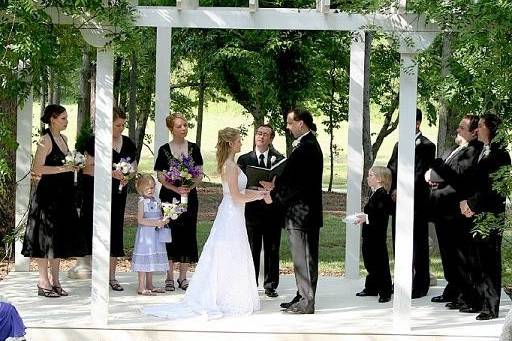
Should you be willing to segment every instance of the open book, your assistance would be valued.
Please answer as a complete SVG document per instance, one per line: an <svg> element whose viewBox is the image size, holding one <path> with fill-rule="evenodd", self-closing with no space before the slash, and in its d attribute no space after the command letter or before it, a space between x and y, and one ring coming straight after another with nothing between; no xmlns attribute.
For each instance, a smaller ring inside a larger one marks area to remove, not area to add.
<svg viewBox="0 0 512 341"><path fill-rule="evenodd" d="M283 159L273 165L272 165L270 169L262 167L249 165L246 168L246 173L248 180L247 184L247 188L261 187L259 181L271 181L275 176L279 176L283 171L287 159L283 157Z"/></svg>

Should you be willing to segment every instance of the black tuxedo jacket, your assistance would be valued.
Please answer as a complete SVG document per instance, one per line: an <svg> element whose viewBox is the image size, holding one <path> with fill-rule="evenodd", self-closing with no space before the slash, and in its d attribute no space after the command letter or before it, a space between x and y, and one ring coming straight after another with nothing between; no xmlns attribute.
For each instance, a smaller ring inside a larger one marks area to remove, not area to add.
<svg viewBox="0 0 512 341"><path fill-rule="evenodd" d="M392 213L392 201L390 196L382 186L374 192L370 197L364 208L363 212L368 215L368 224L364 223L362 233L364 238L368 237L368 235L382 235L385 239L390 214Z"/></svg>
<svg viewBox="0 0 512 341"><path fill-rule="evenodd" d="M415 139L415 209L424 210L429 200L430 189L424 178L425 172L430 168L435 158L436 145L421 134ZM397 184L398 148L398 141L394 147L392 155L387 166L392 171L392 182L391 191L396 190Z"/></svg>
<svg viewBox="0 0 512 341"><path fill-rule="evenodd" d="M247 219L258 219L263 216L269 214L269 211L273 209L275 205L273 204L269 205L265 204L262 200L260 200L247 203L245 207L245 214ZM239 156L237 162L241 170L246 173L247 166L259 166L259 161L254 150L245 154ZM274 155L275 160L274 164L278 162L284 158L284 156L276 150L270 146L267 161L266 168L270 168L272 164L271 160Z"/></svg>
<svg viewBox="0 0 512 341"><path fill-rule="evenodd" d="M509 154L506 149L495 143L490 143L490 153L479 161L476 164L471 175L471 180L474 187L474 193L468 197L468 204L472 211L476 213L488 212L495 213L501 213L505 212L505 197L494 190L492 184L492 174L502 167L511 165L511 159Z"/></svg>
<svg viewBox="0 0 512 341"><path fill-rule="evenodd" d="M432 189L431 194L431 199L432 211L435 215L456 216L460 216L460 208L459 204L472 190L473 186L470 175L473 168L476 164L483 145L483 144L475 139L462 149L447 162L439 158L434 160L431 168L433 172L443 179L437 188Z"/></svg>
<svg viewBox="0 0 512 341"><path fill-rule="evenodd" d="M323 155L313 131L302 137L299 144L290 155L281 176L276 179L275 187L271 194L273 201L283 208L285 215L287 229L294 229L307 231L317 229L323 225L322 208L322 189Z"/></svg>

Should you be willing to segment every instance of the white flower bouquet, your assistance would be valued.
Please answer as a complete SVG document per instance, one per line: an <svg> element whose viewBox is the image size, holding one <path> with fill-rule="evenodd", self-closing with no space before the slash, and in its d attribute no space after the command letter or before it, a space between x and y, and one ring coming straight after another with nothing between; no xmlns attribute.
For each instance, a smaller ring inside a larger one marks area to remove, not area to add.
<svg viewBox="0 0 512 341"><path fill-rule="evenodd" d="M123 179L124 181L128 181L133 178L134 178L136 174L136 170L133 166L130 160L130 158L121 158L121 159L118 163L114 163L113 165L113 169L117 171L120 171L123 175ZM118 189L119 193L123 190L123 185L122 181L119 185Z"/></svg>
<svg viewBox="0 0 512 341"><path fill-rule="evenodd" d="M74 173L74 183L76 186L77 182L77 175L78 169L84 168L85 166L85 160L86 162L85 156L81 153L75 150L75 151L70 152L66 155L64 160L63 161L63 165L76 167L75 168Z"/></svg>
<svg viewBox="0 0 512 341"><path fill-rule="evenodd" d="M187 205L179 202L174 199L172 203L164 202L161 204L163 215L163 219L167 219L174 220L178 219L179 215L187 211ZM171 230L169 224L157 229L158 233L158 238L160 242L168 243L172 242L172 237Z"/></svg>

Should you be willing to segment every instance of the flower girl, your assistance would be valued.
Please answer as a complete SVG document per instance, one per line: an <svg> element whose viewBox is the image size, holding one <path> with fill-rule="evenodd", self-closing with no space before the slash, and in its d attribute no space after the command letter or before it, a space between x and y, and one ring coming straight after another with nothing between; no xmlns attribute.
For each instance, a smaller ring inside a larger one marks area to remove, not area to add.
<svg viewBox="0 0 512 341"><path fill-rule="evenodd" d="M137 217L138 225L132 258L132 271L138 272L138 295L153 296L157 293L164 293L165 291L161 288L154 288L152 282L152 272L159 271L166 272L168 265L165 243L159 241L158 234L158 229L164 227L170 220L163 218L160 200L154 197L155 181L151 175L147 174L142 174L137 178L136 187L140 196L138 204L138 212Z"/></svg>

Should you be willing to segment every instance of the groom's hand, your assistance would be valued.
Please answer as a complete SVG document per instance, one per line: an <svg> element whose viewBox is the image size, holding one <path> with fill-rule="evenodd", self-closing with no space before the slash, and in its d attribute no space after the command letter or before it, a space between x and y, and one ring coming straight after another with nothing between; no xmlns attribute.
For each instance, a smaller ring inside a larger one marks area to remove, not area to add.
<svg viewBox="0 0 512 341"><path fill-rule="evenodd" d="M270 192L267 192L264 198L263 199L266 204L271 204L273 202L271 196L270 197Z"/></svg>
<svg viewBox="0 0 512 341"><path fill-rule="evenodd" d="M270 191L274 189L275 185L275 181L276 177L274 176L271 182L267 181L261 181L259 182L262 187L267 191Z"/></svg>

